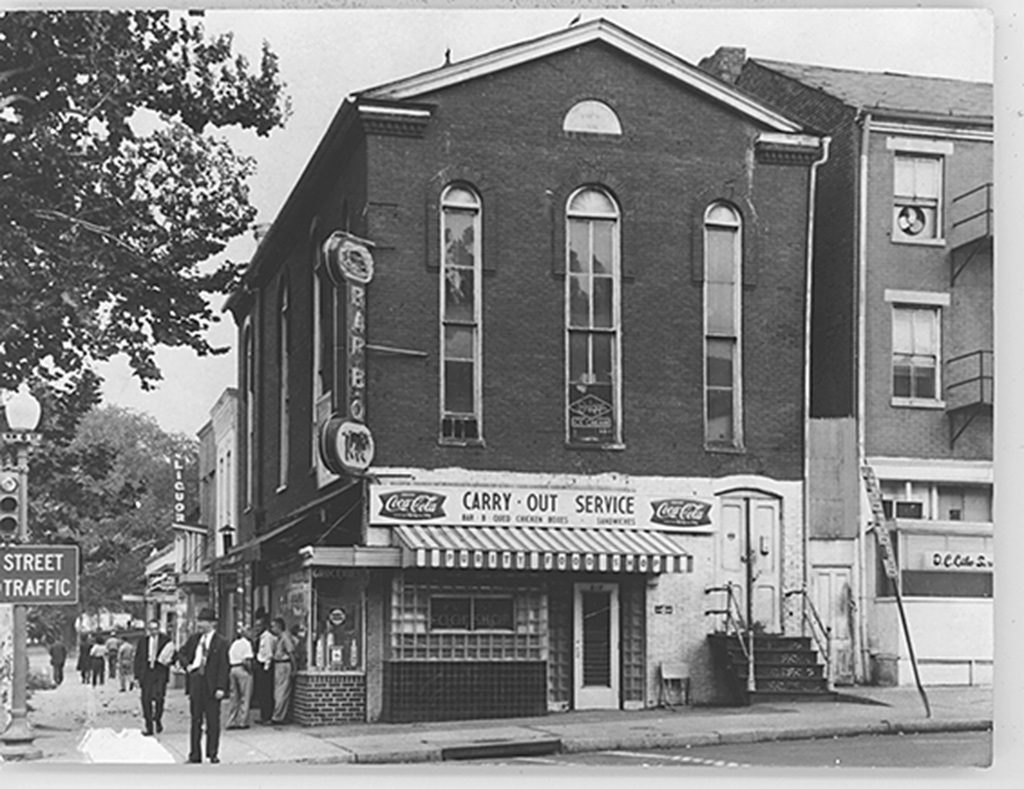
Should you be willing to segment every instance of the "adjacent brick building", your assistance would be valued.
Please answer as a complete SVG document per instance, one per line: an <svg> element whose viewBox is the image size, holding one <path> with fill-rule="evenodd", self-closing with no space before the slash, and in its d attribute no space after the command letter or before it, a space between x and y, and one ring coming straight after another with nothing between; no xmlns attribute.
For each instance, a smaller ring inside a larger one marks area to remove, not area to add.
<svg viewBox="0 0 1024 789"><path fill-rule="evenodd" d="M990 681L993 652L992 586L993 532L993 318L992 85L901 74L863 72L747 58L742 50L723 48L701 64L713 74L831 136L830 158L820 171L815 211L809 448L808 572L818 601L836 635L838 675L865 680L912 682L908 647L901 635L893 590L877 559L858 468L866 464L875 469L894 528L900 582L923 681L937 683Z"/></svg>
<svg viewBox="0 0 1024 789"><path fill-rule="evenodd" d="M602 19L357 93L343 104L229 302L239 327L239 543L217 561L215 570L251 578L251 604L307 628L309 668L297 678L296 714L300 722L494 716L588 707L638 708L658 703L660 664L687 661L695 702L721 699L705 636L722 624L704 611L722 606L705 588L746 578L745 556L755 562L750 610L764 631L798 628L783 592L804 583L804 440L809 201L824 143L804 126Z"/></svg>

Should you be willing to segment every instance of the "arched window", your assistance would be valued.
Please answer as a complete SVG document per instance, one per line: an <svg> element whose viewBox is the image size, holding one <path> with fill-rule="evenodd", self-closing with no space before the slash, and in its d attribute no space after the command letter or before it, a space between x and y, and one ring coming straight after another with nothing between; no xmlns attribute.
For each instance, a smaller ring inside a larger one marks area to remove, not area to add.
<svg viewBox="0 0 1024 789"><path fill-rule="evenodd" d="M612 108L603 102L596 100L585 100L577 103L568 111L563 121L563 131L589 134L622 135L621 125L617 115Z"/></svg>
<svg viewBox="0 0 1024 789"><path fill-rule="evenodd" d="M620 357L619 209L612 197L602 189L587 186L574 192L566 204L566 288L565 292L567 409L566 428L569 443L616 444L621 442Z"/></svg>
<svg viewBox="0 0 1024 789"><path fill-rule="evenodd" d="M705 398L705 438L709 446L737 447L742 445L740 340L741 336L741 217L737 210L726 203L716 202L709 206L704 216L704 248Z"/></svg>
<svg viewBox="0 0 1024 789"><path fill-rule="evenodd" d="M247 508L252 506L254 497L255 439L255 355L254 340L251 317L247 317L243 325L243 333L242 344L243 348L244 408L245 482L245 503Z"/></svg>
<svg viewBox="0 0 1024 789"><path fill-rule="evenodd" d="M310 269L312 273L311 310L313 329L312 357L311 450L311 468L316 469L318 488L338 478L321 463L319 456L320 427L331 415L333 408L335 345L335 326L338 309L337 289L331 281L323 264L322 243L326 234L321 231L319 220L315 218L310 228Z"/></svg>
<svg viewBox="0 0 1024 789"><path fill-rule="evenodd" d="M289 430L290 425L289 414L290 401L289 370L290 345L289 338L289 297L287 281L282 277L279 294L278 315L279 389L279 472L278 486L280 490L286 487L288 482Z"/></svg>
<svg viewBox="0 0 1024 789"><path fill-rule="evenodd" d="M482 247L481 243L482 203L477 193L466 185L458 184L447 187L441 195L440 210L441 269L440 273L441 359L440 391L441 415L440 437L442 441L455 443L476 442L482 438L481 302L482 298Z"/></svg>

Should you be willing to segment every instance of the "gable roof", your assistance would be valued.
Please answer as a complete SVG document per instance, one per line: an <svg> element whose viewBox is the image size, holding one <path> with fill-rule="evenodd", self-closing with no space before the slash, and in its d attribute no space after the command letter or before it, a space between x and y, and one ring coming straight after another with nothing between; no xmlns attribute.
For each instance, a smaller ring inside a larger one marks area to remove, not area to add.
<svg viewBox="0 0 1024 789"><path fill-rule="evenodd" d="M356 94L357 99L400 100L410 99L593 42L601 42L639 60L654 69L778 132L796 133L802 131L801 125L731 86L718 80L673 54L604 19L601 18L518 43L362 91Z"/></svg>
<svg viewBox="0 0 1024 789"><path fill-rule="evenodd" d="M765 68L837 97L849 105L865 109L885 110L895 113L926 113L947 116L951 119L991 119L993 115L993 87L991 83L966 81L888 72L857 71L807 64L752 58L753 62Z"/></svg>

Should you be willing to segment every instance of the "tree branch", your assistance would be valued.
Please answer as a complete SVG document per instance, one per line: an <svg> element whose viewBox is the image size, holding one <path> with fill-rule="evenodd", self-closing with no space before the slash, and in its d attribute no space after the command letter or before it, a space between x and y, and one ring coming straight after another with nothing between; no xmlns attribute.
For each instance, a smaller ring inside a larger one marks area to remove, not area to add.
<svg viewBox="0 0 1024 789"><path fill-rule="evenodd" d="M36 209L31 212L39 218L63 221L73 224L89 232L99 235L140 259L145 257L111 232L109 229L53 209Z"/></svg>

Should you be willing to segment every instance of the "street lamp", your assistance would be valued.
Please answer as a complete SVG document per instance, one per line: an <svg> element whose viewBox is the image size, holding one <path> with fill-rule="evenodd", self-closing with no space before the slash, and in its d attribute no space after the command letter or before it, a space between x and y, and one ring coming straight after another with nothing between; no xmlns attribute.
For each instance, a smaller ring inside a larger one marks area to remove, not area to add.
<svg viewBox="0 0 1024 789"><path fill-rule="evenodd" d="M40 436L35 432L41 413L40 404L24 385L4 405L9 432L2 433L2 463L0 481L5 492L17 494L12 498L17 502L16 529L13 534L0 533L0 541L28 543L27 493L29 448ZM39 758L42 754L34 745L34 737L27 713L27 681L28 677L26 607L16 603L13 607L13 663L11 718L6 730L0 736L0 754L6 760Z"/></svg>

